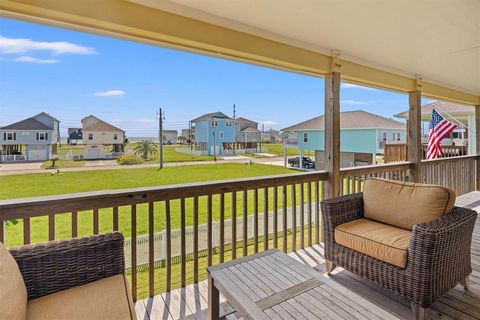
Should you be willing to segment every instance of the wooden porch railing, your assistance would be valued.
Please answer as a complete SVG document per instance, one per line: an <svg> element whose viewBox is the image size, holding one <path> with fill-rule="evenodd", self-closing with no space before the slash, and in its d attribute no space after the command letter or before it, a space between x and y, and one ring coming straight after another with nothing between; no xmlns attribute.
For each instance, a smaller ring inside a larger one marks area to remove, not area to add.
<svg viewBox="0 0 480 320"><path fill-rule="evenodd" d="M392 144L384 144L384 159L385 163L400 162L407 161L407 144L403 143L396 143ZM468 146L442 146L443 155L442 158L448 158L453 157L464 156L468 154ZM426 158L427 149L427 145L423 143L422 148L422 159Z"/></svg>
<svg viewBox="0 0 480 320"><path fill-rule="evenodd" d="M109 231L101 223L106 215L111 215L111 231L121 230L130 234L127 256L133 296L136 300L139 287L151 296L157 293L171 290L173 286L186 286L188 281L200 282L204 267L274 247L286 252L321 242L320 217L320 202L324 196L324 181L328 178L325 171L279 175L199 183L120 190L110 190L82 193L0 201L0 241L8 244L8 238L5 233L5 222L11 219L20 219L23 223L23 244L32 243L32 229L47 231L48 239L53 241L57 236L56 228L66 227L56 223L56 219L67 223L68 237ZM444 185L453 188L459 196L476 189L476 161L480 161L478 156L465 156L421 162L421 182ZM403 181L409 181L413 163L406 162L391 164L340 169L341 194L361 193L365 180L369 177L379 177ZM162 226L163 248L158 248L156 243L159 219ZM142 252L149 257L140 269L137 256ZM159 276L155 271L161 267L165 285L155 284ZM159 265L155 251L162 249L162 259ZM89 215L88 226L84 225L87 219L80 220L80 215ZM129 225L120 225L123 216ZM142 273L139 281L139 273L146 268L149 273ZM36 217L45 217L40 224ZM174 230L177 220L179 228ZM171 270L175 263L175 273ZM137 220L143 214L143 220Z"/></svg>
<svg viewBox="0 0 480 320"><path fill-rule="evenodd" d="M130 250L126 255L130 257L132 294L136 301L139 286L137 264L138 245L136 239L140 236L137 218L139 209L148 206L148 295L153 296L158 288L155 287L155 233L155 215L165 216L165 260L163 264L165 271L165 287L160 290L171 291L173 280L181 286L186 286L188 277L187 270L187 243L186 239L187 217L193 222L193 253L189 257L189 267L193 259L193 282L199 282L200 266L199 259L206 256L208 266L226 259L226 238L225 229L227 199L232 202L227 216L231 216L231 232L228 236L231 248L231 259L237 258L237 249L244 248L240 251L244 257L251 252L253 242L253 252L269 249L270 245L285 251L295 250L320 242L320 201L323 197L323 182L326 178L326 171L279 175L199 183L120 190L109 190L92 192L0 201L0 242L7 241L4 226L8 219L21 219L23 223L23 243L28 245L31 241L32 218L47 217L47 222L39 226L48 230L48 240L56 239L56 216L70 214L71 230L71 237L78 237L80 228L79 214L91 214L91 234L98 234L101 226L99 216L103 214L112 214L112 231L119 231L119 215L127 213L130 219L130 226L120 226L131 233ZM174 218L180 220L180 243L179 258L172 256L172 222ZM199 239L199 227L205 226L199 224L199 213L202 208L206 214L206 238ZM215 248L212 240L214 218L221 225L217 230L220 244ZM173 258L180 263L179 279L172 279L172 264ZM207 241L206 252L200 250L199 241ZM242 218L243 230L237 230L237 223ZM263 226L259 222L259 216L263 211ZM249 232L253 227L253 239L249 237ZM156 210L158 202L162 204L161 210ZM250 217L253 212L253 226Z"/></svg>

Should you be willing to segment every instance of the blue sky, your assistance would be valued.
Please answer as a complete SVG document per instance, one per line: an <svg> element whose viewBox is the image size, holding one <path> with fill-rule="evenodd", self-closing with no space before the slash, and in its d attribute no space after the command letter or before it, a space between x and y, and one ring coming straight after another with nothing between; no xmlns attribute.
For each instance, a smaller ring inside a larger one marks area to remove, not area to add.
<svg viewBox="0 0 480 320"><path fill-rule="evenodd" d="M188 121L206 112L221 111L231 115L233 103L237 105L237 115L265 123L265 128L279 129L323 114L323 79L158 47L100 36L6 19L0 19L0 126L17 121L43 111L47 112L60 119L63 133L70 127L79 126L81 117L93 114L126 130L129 136L155 136L157 131L156 111L160 106L164 108L166 115L165 128L178 130L188 127ZM361 109L388 117L407 109L408 100L406 95L344 84L341 95L341 111Z"/></svg>

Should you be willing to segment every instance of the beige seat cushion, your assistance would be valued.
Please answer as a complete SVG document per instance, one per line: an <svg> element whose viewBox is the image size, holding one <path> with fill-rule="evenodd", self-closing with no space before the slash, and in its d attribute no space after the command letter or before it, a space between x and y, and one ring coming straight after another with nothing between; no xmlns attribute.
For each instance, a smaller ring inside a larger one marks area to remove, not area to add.
<svg viewBox="0 0 480 320"><path fill-rule="evenodd" d="M81 286L76 287L38 298L28 302L27 311L27 320L54 320L58 319L93 320L107 319L126 320L136 319L134 308L127 281L123 275L118 275L107 278Z"/></svg>
<svg viewBox="0 0 480 320"><path fill-rule="evenodd" d="M16 262L1 242L0 243L0 319L19 320L23 320L26 318L27 300L27 293L25 284L22 275Z"/></svg>
<svg viewBox="0 0 480 320"><path fill-rule="evenodd" d="M365 182L363 195L364 203L364 217L373 220L385 223L402 228L412 230L414 225L430 221L450 212L454 206L456 197L454 191L448 188L440 186L393 181L375 178L370 178Z"/></svg>
<svg viewBox="0 0 480 320"><path fill-rule="evenodd" d="M335 230L335 242L346 247L377 259L402 268L405 268L407 264L408 248L410 241L412 232L407 230L366 219L358 219L338 226Z"/></svg>

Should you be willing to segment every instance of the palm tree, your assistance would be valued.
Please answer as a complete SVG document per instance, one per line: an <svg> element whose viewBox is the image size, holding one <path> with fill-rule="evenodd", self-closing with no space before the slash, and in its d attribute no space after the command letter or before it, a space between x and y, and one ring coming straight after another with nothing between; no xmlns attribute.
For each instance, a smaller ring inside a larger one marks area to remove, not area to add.
<svg viewBox="0 0 480 320"><path fill-rule="evenodd" d="M158 146L151 140L142 140L138 142L137 142L135 147L134 149L134 153L135 155L139 155L145 160L147 160L149 156L154 156L159 153L158 152Z"/></svg>

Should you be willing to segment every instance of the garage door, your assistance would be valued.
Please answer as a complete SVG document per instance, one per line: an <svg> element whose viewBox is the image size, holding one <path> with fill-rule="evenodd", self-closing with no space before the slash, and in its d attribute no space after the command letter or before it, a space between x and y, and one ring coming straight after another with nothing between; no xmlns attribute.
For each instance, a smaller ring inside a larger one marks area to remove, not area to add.
<svg viewBox="0 0 480 320"><path fill-rule="evenodd" d="M47 151L45 150L29 150L28 153L28 160L31 161L42 161L47 160Z"/></svg>
<svg viewBox="0 0 480 320"><path fill-rule="evenodd" d="M87 152L87 159L97 159L101 158L101 150L99 149L88 149Z"/></svg>

